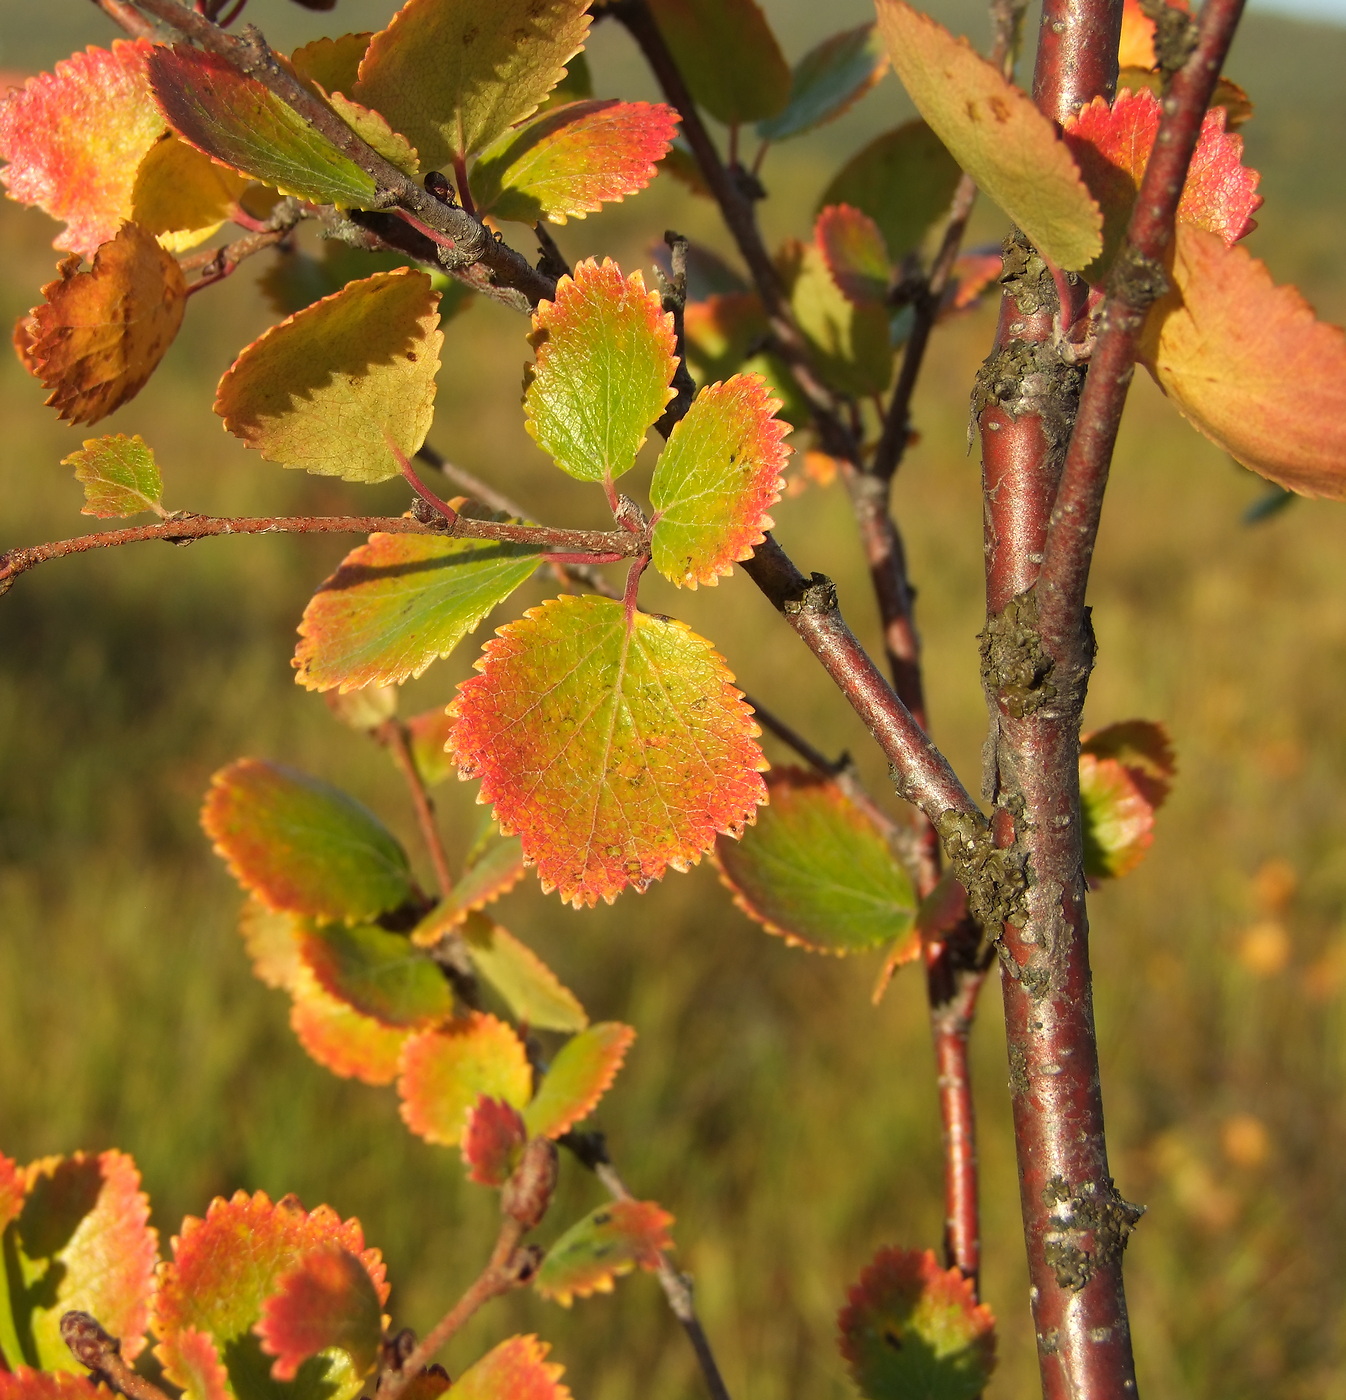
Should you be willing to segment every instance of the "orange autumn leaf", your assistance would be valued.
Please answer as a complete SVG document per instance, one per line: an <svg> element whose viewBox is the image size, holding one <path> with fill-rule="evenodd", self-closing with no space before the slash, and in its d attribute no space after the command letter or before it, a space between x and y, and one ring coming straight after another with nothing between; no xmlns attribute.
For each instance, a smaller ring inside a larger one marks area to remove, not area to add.
<svg viewBox="0 0 1346 1400"><path fill-rule="evenodd" d="M66 223L53 245L92 258L99 246L113 238L123 221L130 216L137 172L142 158L164 132L166 123L151 93L146 61L154 45L145 40L117 40L109 50L91 46L0 98L0 157L10 163L0 177L13 200L38 207Z"/></svg>
<svg viewBox="0 0 1346 1400"><path fill-rule="evenodd" d="M89 270L79 271L79 258L69 257L58 266L59 278L43 288L45 302L28 313L15 337L23 359L50 392L46 404L57 409L58 417L74 423L93 423L132 398L146 383L177 334L184 313L187 288L177 261L161 248L152 235L134 223L126 223L114 239L100 247Z"/></svg>
<svg viewBox="0 0 1346 1400"><path fill-rule="evenodd" d="M1219 237L1184 222L1176 228L1172 273L1173 291L1154 307L1144 333L1141 357L1162 388L1194 426L1248 468L1298 494L1346 500L1346 332L1319 320L1296 288L1275 285L1266 267L1240 247L1226 247Z"/></svg>

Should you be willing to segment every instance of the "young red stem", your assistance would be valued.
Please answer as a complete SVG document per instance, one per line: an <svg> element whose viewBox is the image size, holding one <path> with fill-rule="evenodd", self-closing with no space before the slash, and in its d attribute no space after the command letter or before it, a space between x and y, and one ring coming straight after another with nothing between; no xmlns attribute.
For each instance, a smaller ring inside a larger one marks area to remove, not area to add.
<svg viewBox="0 0 1346 1400"><path fill-rule="evenodd" d="M430 857L441 896L447 899L452 893L454 883L440 832L435 818L434 805L412 753L407 726L394 716L380 726L375 735L384 745L407 784L418 826Z"/></svg>

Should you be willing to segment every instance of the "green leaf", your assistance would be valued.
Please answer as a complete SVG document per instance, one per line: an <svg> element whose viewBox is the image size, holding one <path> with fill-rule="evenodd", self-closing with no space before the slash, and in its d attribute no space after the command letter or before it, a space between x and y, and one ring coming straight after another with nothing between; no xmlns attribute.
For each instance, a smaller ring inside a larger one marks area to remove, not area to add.
<svg viewBox="0 0 1346 1400"><path fill-rule="evenodd" d="M1118 877L1132 871L1143 859L1153 841L1155 812L1169 794L1176 764L1169 737L1161 724L1139 720L1117 723L1083 738L1079 763L1085 873L1092 880Z"/></svg>
<svg viewBox="0 0 1346 1400"><path fill-rule="evenodd" d="M416 146L425 169L446 168L479 151L513 125L532 114L565 73L565 66L583 46L590 25L589 0L495 0L484 6L477 0L407 0L387 28L373 36L360 67L360 81L350 96L381 113Z"/></svg>
<svg viewBox="0 0 1346 1400"><path fill-rule="evenodd" d="M481 857L470 865L433 915L440 929L456 926L470 913L478 911L512 889L523 876L525 869L521 845L515 837L494 840Z"/></svg>
<svg viewBox="0 0 1346 1400"><path fill-rule="evenodd" d="M74 467L76 479L85 487L85 504L80 513L101 518L122 518L149 511L165 517L162 505L162 483L153 451L138 435L129 437L119 434L85 441L83 449L63 459L62 465Z"/></svg>
<svg viewBox="0 0 1346 1400"><path fill-rule="evenodd" d="M785 275L796 320L814 352L818 368L830 386L842 393L864 398L885 392L891 379L894 356L886 307L871 305L858 306L849 300L834 281L818 246L793 244L788 248Z"/></svg>
<svg viewBox="0 0 1346 1400"><path fill-rule="evenodd" d="M894 67L920 113L961 166L1021 229L1047 260L1068 271L1078 271L1093 261L1102 250L1102 216L1052 121L995 67L938 23L900 0L876 0L879 26Z"/></svg>
<svg viewBox="0 0 1346 1400"><path fill-rule="evenodd" d="M118 1151L45 1158L20 1171L0 1157L0 1222L9 1217L0 1232L5 1267L0 1272L0 1337L10 1366L25 1364L42 1370L84 1373L59 1334L61 1317L69 1310L87 1311L122 1340L122 1356L132 1361L144 1347L157 1257L157 1234L149 1225L149 1201L140 1189L140 1177L132 1159Z"/></svg>
<svg viewBox="0 0 1346 1400"><path fill-rule="evenodd" d="M473 1012L439 1029L425 1031L411 1037L404 1048L398 1089L403 1117L411 1131L433 1143L455 1146L460 1144L469 1113L483 1094L521 1109L531 1096L532 1074L523 1044L513 1030L494 1016Z"/></svg>
<svg viewBox="0 0 1346 1400"><path fill-rule="evenodd" d="M299 682L310 689L349 691L371 684L388 685L420 676L433 661L446 655L537 569L538 551L527 546L487 540L379 533L350 553L309 602L299 628L301 638L294 660Z"/></svg>
<svg viewBox="0 0 1346 1400"><path fill-rule="evenodd" d="M764 760L754 738L758 731L722 660L707 642L676 621L626 610L620 602L594 597L565 597L550 601L499 632L477 664L480 674L462 683L451 708L456 720L451 743L462 776L481 777L481 801L493 803L502 831L521 836L526 859L536 863L542 886L577 906L615 897L628 884L644 889L670 866L683 871L712 846L716 832L740 832L764 796Z"/></svg>
<svg viewBox="0 0 1346 1400"><path fill-rule="evenodd" d="M389 1295L379 1251L366 1248L358 1220L342 1220L326 1205L308 1213L293 1196L273 1204L262 1191L250 1196L239 1190L229 1201L216 1197L203 1220L188 1217L173 1241L173 1260L161 1270L152 1327L159 1343L155 1350L169 1379L202 1400L355 1400L361 1389L362 1374L345 1351L330 1350L301 1363L293 1380L276 1380L255 1330L267 1301L314 1250L344 1250L366 1270L380 1310Z"/></svg>
<svg viewBox="0 0 1346 1400"><path fill-rule="evenodd" d="M824 207L815 223L815 239L832 279L848 300L857 306L885 306L893 269L886 245L877 224L860 210L844 205Z"/></svg>
<svg viewBox="0 0 1346 1400"><path fill-rule="evenodd" d="M401 906L414 891L406 854L391 833L366 808L336 788L289 767L245 758L215 773L201 816L203 828L239 883L271 911L295 913L319 919L359 922Z"/></svg>
<svg viewBox="0 0 1346 1400"><path fill-rule="evenodd" d="M694 588L700 583L717 584L719 576L731 574L733 563L749 558L774 523L767 511L780 499L783 483L782 472L790 451L782 442L790 426L774 415L781 405L759 375L741 375L702 390L674 428L656 466L649 496L656 513L651 542L653 566L677 585Z"/></svg>
<svg viewBox="0 0 1346 1400"><path fill-rule="evenodd" d="M167 120L186 141L214 158L285 193L318 203L360 208L378 207L380 200L375 179L309 125L307 121L255 79L242 75L223 59L203 51L182 45L155 48L149 60L150 83Z"/></svg>
<svg viewBox="0 0 1346 1400"><path fill-rule="evenodd" d="M559 1051L538 1088L536 1095L522 1112L530 1136L557 1138L590 1114L613 1081L635 1036L634 1029L621 1023L606 1022L593 1025L568 1041Z"/></svg>
<svg viewBox="0 0 1346 1400"><path fill-rule="evenodd" d="M569 1307L574 1297L612 1290L615 1278L630 1272L637 1266L651 1271L659 1266L661 1252L673 1247L668 1232L674 1218L655 1203L626 1199L597 1208L565 1232L549 1249L533 1283L540 1294Z"/></svg>
<svg viewBox="0 0 1346 1400"><path fill-rule="evenodd" d="M291 989L293 1000L289 1023L308 1056L337 1076L376 1086L391 1084L400 1072L401 1053L411 1033L359 1013L346 1002L332 996L321 987L306 964L302 964Z"/></svg>
<svg viewBox="0 0 1346 1400"><path fill-rule="evenodd" d="M420 162L418 154L406 137L395 131L383 115L338 93L324 95L332 108L368 145L405 174L414 179L419 172Z"/></svg>
<svg viewBox="0 0 1346 1400"><path fill-rule="evenodd" d="M776 115L785 107L791 92L791 72L757 0L649 0L649 7L695 101L727 126L753 122Z"/></svg>
<svg viewBox="0 0 1346 1400"><path fill-rule="evenodd" d="M769 804L759 815L757 824L737 842L721 839L716 846L716 861L741 910L789 943L821 952L844 954L873 948L902 939L919 942L912 928L918 903L910 878L871 816L851 801L836 783L796 768L774 768L768 778Z"/></svg>
<svg viewBox="0 0 1346 1400"><path fill-rule="evenodd" d="M472 193L479 213L532 224L544 218L561 225L643 189L656 176L658 164L670 147L679 117L665 105L602 100L581 102L552 108L522 127L507 132L480 157L472 172Z"/></svg>
<svg viewBox="0 0 1346 1400"><path fill-rule="evenodd" d="M889 1248L881 1251L862 1274L840 1314L841 1349L857 1387L868 1400L973 1400L984 1390L995 1365L995 1322L989 1308L976 1302L973 1286L956 1268L942 1270L932 1253Z"/></svg>
<svg viewBox="0 0 1346 1400"><path fill-rule="evenodd" d="M353 92L358 79L358 70L372 37L372 32L365 31L314 40L294 50L290 57L290 64L300 77L320 87L327 93L339 92L347 94Z"/></svg>
<svg viewBox="0 0 1346 1400"><path fill-rule="evenodd" d="M358 482L377 482L399 474L394 445L408 459L421 447L431 424L442 336L437 309L439 298L424 272L400 269L367 277L294 314L247 347L221 380L214 407L229 430L268 459L284 466Z"/></svg>
<svg viewBox="0 0 1346 1400"><path fill-rule="evenodd" d="M879 136L854 156L830 182L819 202L819 208L847 204L870 216L880 228L891 260L897 264L918 248L932 227L947 214L960 174L957 164L929 126L923 121L913 121Z"/></svg>
<svg viewBox="0 0 1346 1400"><path fill-rule="evenodd" d="M394 1027L422 1027L451 1017L454 1003L451 988L437 964L405 936L368 925L349 927L338 924L328 924L309 930L302 939L302 956L322 988L362 1014Z"/></svg>
<svg viewBox="0 0 1346 1400"><path fill-rule="evenodd" d="M574 276L559 279L555 301L542 301L533 318L532 342L537 358L525 396L526 430L563 470L582 481L614 480L630 469L641 446L675 392L670 387L675 364L672 316L663 312L658 292L647 292L639 269L626 278L614 262L588 259L576 266Z"/></svg>
<svg viewBox="0 0 1346 1400"><path fill-rule="evenodd" d="M537 1029L571 1033L583 1031L589 1024L587 1015L579 1001L535 952L498 924L481 914L472 914L464 922L463 931L475 968L503 1000L517 1021Z"/></svg>
<svg viewBox="0 0 1346 1400"><path fill-rule="evenodd" d="M789 99L782 111L757 123L757 133L763 140L776 142L803 134L842 115L880 80L889 65L886 51L873 23L832 35L807 53L794 68Z"/></svg>

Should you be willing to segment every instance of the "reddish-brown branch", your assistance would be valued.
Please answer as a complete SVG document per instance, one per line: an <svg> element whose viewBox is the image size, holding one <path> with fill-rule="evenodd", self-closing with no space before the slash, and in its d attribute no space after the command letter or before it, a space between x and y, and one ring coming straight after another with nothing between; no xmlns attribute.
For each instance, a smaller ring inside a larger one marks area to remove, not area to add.
<svg viewBox="0 0 1346 1400"><path fill-rule="evenodd" d="M165 1392L134 1370L121 1356L119 1341L111 1336L89 1313L71 1310L63 1315L60 1322L61 1336L74 1357L112 1391L133 1400L169 1400Z"/></svg>
<svg viewBox="0 0 1346 1400"><path fill-rule="evenodd" d="M154 39L159 37L155 25L136 12L129 0L93 0L94 4L133 38L141 38Z"/></svg>
<svg viewBox="0 0 1346 1400"><path fill-rule="evenodd" d="M1151 303L1164 289L1164 261L1173 236L1175 216L1204 117L1243 9L1244 0L1207 0L1200 15L1196 46L1185 65L1173 76L1160 126L1101 313L1095 347L1066 458L1045 547L1039 596L1039 625L1048 648L1054 652L1076 643L1073 621L1082 615L1086 588L1116 436L1132 376L1139 340Z"/></svg>
<svg viewBox="0 0 1346 1400"><path fill-rule="evenodd" d="M383 723L375 733L375 737L384 745L406 782L419 828L433 866L440 895L447 899L451 895L454 884L442 838L435 817L434 806L411 749L409 732L405 724L394 716Z"/></svg>

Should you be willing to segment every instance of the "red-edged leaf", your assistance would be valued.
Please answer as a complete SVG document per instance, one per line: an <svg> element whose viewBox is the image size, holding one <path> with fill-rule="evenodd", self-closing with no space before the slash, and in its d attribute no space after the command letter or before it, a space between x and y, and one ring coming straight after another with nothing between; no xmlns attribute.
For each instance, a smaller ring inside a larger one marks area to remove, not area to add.
<svg viewBox="0 0 1346 1400"><path fill-rule="evenodd" d="M6 1214L14 1211L17 1194L21 1205L3 1232L7 1273L21 1286L12 1292L0 1283L0 1301L9 1293L5 1315L0 1321L0 1346L10 1362L31 1361L48 1371L81 1371L60 1334L60 1319L69 1310L88 1312L121 1340L123 1355L132 1361L144 1347L157 1257L157 1232L149 1226L149 1208L133 1159L117 1151L41 1159L16 1174L10 1162L0 1176Z"/></svg>
<svg viewBox="0 0 1346 1400"><path fill-rule="evenodd" d="M600 99L554 107L521 128L506 133L482 155L472 171L472 193L479 212L531 224L543 219L562 224L643 190L657 172L657 166L669 149L679 118L665 105Z"/></svg>
<svg viewBox="0 0 1346 1400"><path fill-rule="evenodd" d="M173 1259L162 1268L154 1306L153 1329L159 1341L155 1351L168 1377L178 1385L191 1386L195 1375L210 1368L212 1354L228 1376L228 1393L241 1398L256 1394L256 1377L269 1370L254 1328L262 1318L264 1306L285 1280L316 1249L348 1251L365 1271L380 1308L389 1294L380 1252L366 1248L358 1220L342 1221L327 1205L308 1213L293 1196L274 1203L261 1191L251 1196L239 1191L228 1201L216 1197L203 1220L188 1216L173 1244ZM298 1383L322 1387L331 1400L354 1400L363 1377L347 1355L326 1355L303 1364Z"/></svg>
<svg viewBox="0 0 1346 1400"><path fill-rule="evenodd" d="M917 903L910 879L872 817L850 800L834 782L793 767L774 768L767 779L770 802L741 841L719 840L715 860L740 909L791 944L837 955L860 951L901 940L913 957L920 946L912 927Z"/></svg>
<svg viewBox="0 0 1346 1400"><path fill-rule="evenodd" d="M307 930L301 940L302 956L322 989L362 1014L391 1027L419 1028L445 1021L453 1012L453 992L437 964L405 936L370 925L328 924Z"/></svg>
<svg viewBox="0 0 1346 1400"><path fill-rule="evenodd" d="M956 261L939 312L940 319L968 310L979 304L984 295L994 288L1003 269L1003 260L1000 250L974 250L962 254Z"/></svg>
<svg viewBox="0 0 1346 1400"><path fill-rule="evenodd" d="M91 259L99 246L113 238L123 222L131 216L133 186L141 159L164 131L165 123L150 90L146 63L153 46L147 40L117 40L110 50L90 47L0 97L0 158L10 163L0 176L12 199L37 206L66 224L53 245Z"/></svg>
<svg viewBox="0 0 1346 1400"><path fill-rule="evenodd" d="M329 104L337 113L368 145L405 174L414 179L421 167L418 153L407 138L395 130L383 115L338 93L324 94Z"/></svg>
<svg viewBox="0 0 1346 1400"><path fill-rule="evenodd" d="M462 1139L462 1154L469 1168L469 1179L479 1184L495 1187L502 1187L515 1170L529 1133L518 1109L502 1100L483 1095L469 1111Z"/></svg>
<svg viewBox="0 0 1346 1400"><path fill-rule="evenodd" d="M783 441L791 426L775 415L781 404L760 375L741 375L703 389L673 430L655 467L649 496L656 515L651 541L653 565L678 586L714 585L739 561L749 558L774 522L767 512L780 498L783 486L782 472L790 451Z"/></svg>
<svg viewBox="0 0 1346 1400"><path fill-rule="evenodd" d="M911 938L899 938L889 951L875 983L871 998L873 1004L878 1005L898 969L919 957L923 949L940 942L967 916L967 890L947 869L934 889L919 903Z"/></svg>
<svg viewBox="0 0 1346 1400"><path fill-rule="evenodd" d="M130 217L155 236L168 251L179 253L194 247L214 235L230 215L250 182L167 131L141 161L134 183Z"/></svg>
<svg viewBox="0 0 1346 1400"><path fill-rule="evenodd" d="M446 932L459 926L473 913L482 909L512 889L524 875L526 869L520 842L514 837L493 842L481 858L470 866L448 894L413 932L413 941L420 946L433 947Z"/></svg>
<svg viewBox="0 0 1346 1400"><path fill-rule="evenodd" d="M292 988L291 1026L303 1048L315 1062L342 1078L353 1078L373 1086L393 1083L399 1072L402 1051L411 1033L363 1015L323 990L305 966Z"/></svg>
<svg viewBox="0 0 1346 1400"><path fill-rule="evenodd" d="M688 360L702 381L724 380L737 372L744 363L752 346L763 338L767 329L766 319L759 299L753 292L730 292L711 295L702 301L689 301L685 309L684 322Z"/></svg>
<svg viewBox="0 0 1346 1400"><path fill-rule="evenodd" d="M792 74L757 0L650 0L649 8L696 102L727 126L769 119L784 109L791 95Z"/></svg>
<svg viewBox="0 0 1346 1400"><path fill-rule="evenodd" d="M107 1391L95 1386L86 1374L75 1375L67 1371L43 1372L20 1365L13 1371L0 1370L0 1400L106 1400Z"/></svg>
<svg viewBox="0 0 1346 1400"><path fill-rule="evenodd" d="M1173 292L1156 305L1147 323L1142 346L1142 359L1162 388L1194 426L1247 467L1302 495L1346 499L1346 333L1318 319L1296 288L1275 286L1265 265L1196 226L1178 224L1172 266Z"/></svg>
<svg viewBox="0 0 1346 1400"><path fill-rule="evenodd" d="M1020 227L1045 258L1066 270L1080 270L1092 262L1101 251L1102 217L1056 129L1025 92L1013 85L996 67L931 18L899 0L876 0L879 26L894 67L920 113L961 166Z"/></svg>
<svg viewBox="0 0 1346 1400"><path fill-rule="evenodd" d="M498 541L378 533L346 556L338 570L328 578L307 605L299 630L301 639L294 660L299 682L310 689L348 691L370 685L398 684L422 674L436 660L447 654L537 569L537 550Z"/></svg>
<svg viewBox="0 0 1346 1400"><path fill-rule="evenodd" d="M426 273L403 267L358 280L287 318L246 348L220 382L214 408L229 430L268 460L316 474L374 483L399 474L394 447L409 459L421 446L431 424L442 336L438 313L439 296Z"/></svg>
<svg viewBox="0 0 1346 1400"><path fill-rule="evenodd" d="M374 35L360 65L358 86L349 95L380 112L415 145L425 169L447 168L484 148L514 124L529 116L565 75L565 66L583 46L591 20L587 12L591 0L495 0L485 7L476 0L407 0L387 28Z"/></svg>
<svg viewBox="0 0 1346 1400"><path fill-rule="evenodd" d="M452 1400L571 1400L571 1391L559 1381L564 1367L544 1361L550 1346L531 1335L509 1338L472 1365L452 1386Z"/></svg>
<svg viewBox="0 0 1346 1400"><path fill-rule="evenodd" d="M1219 107L1224 110L1228 129L1232 131L1242 126L1254 114L1254 106L1246 90L1222 75L1217 81L1210 103L1210 107ZM1164 90L1164 78L1162 72L1133 67L1124 67L1118 73L1118 90L1147 90L1162 99Z"/></svg>
<svg viewBox="0 0 1346 1400"><path fill-rule="evenodd" d="M524 1046L510 1026L490 1015L475 1011L446 1026L412 1036L404 1046L399 1089L402 1116L411 1131L431 1142L456 1146L461 1143L469 1112L482 1095L492 1096L521 1108L531 1095L532 1077Z"/></svg>
<svg viewBox="0 0 1346 1400"><path fill-rule="evenodd" d="M1104 213L1104 251L1095 265L1101 275L1122 240L1162 117L1161 101L1153 92L1122 90L1111 106L1098 97L1066 123L1065 139L1088 186ZM1206 113L1178 211L1179 220L1198 225L1232 244L1256 227L1251 216L1263 201L1256 191L1259 173L1242 166L1243 138L1225 131L1225 111L1215 106Z"/></svg>
<svg viewBox="0 0 1346 1400"><path fill-rule="evenodd" d="M794 67L789 99L783 110L757 124L757 134L765 141L779 141L802 134L839 117L875 85L887 70L888 60L884 45L872 23L830 36L807 53Z"/></svg>
<svg viewBox="0 0 1346 1400"><path fill-rule="evenodd" d="M941 1269L932 1251L881 1250L863 1272L839 1316L841 1350L857 1386L868 1400L974 1400L983 1390L995 1365L994 1319L989 1308L977 1304L972 1284L956 1269Z"/></svg>
<svg viewBox="0 0 1346 1400"><path fill-rule="evenodd" d="M886 245L877 223L865 213L848 205L842 204L823 208L815 223L815 239L831 276L845 296L856 305L885 305L892 269Z"/></svg>
<svg viewBox="0 0 1346 1400"><path fill-rule="evenodd" d="M92 423L134 397L148 380L179 330L185 308L186 284L178 264L146 230L128 222L111 242L101 245L89 270L80 271L78 258L69 258L58 266L58 278L41 289L46 303L33 309L25 320L26 364L51 393L45 403L57 409L58 417L74 423Z"/></svg>
<svg viewBox="0 0 1346 1400"><path fill-rule="evenodd" d="M259 81L240 73L221 57L180 44L172 48L156 47L149 59L150 82L166 120L182 138L207 155L282 192L318 203L360 208L378 203L377 183L368 174Z"/></svg>
<svg viewBox="0 0 1346 1400"><path fill-rule="evenodd" d="M572 1033L585 1030L589 1019L577 998L533 951L501 926L482 914L471 914L461 927L476 970L501 997L517 1021L532 1028Z"/></svg>
<svg viewBox="0 0 1346 1400"><path fill-rule="evenodd" d="M209 1334L194 1328L183 1328L175 1336L175 1364L187 1394L194 1400L234 1400L229 1374L220 1358L219 1350Z"/></svg>
<svg viewBox="0 0 1346 1400"><path fill-rule="evenodd" d="M527 431L563 470L583 481L613 480L630 469L647 435L674 393L670 385L675 366L672 315L662 311L659 293L647 290L639 269L626 278L614 262L589 259L579 264L573 276L559 279L555 301L542 301L534 316L531 340L538 353L525 398Z"/></svg>
<svg viewBox="0 0 1346 1400"><path fill-rule="evenodd" d="M1161 724L1139 720L1115 724L1084 737L1081 744L1080 783L1084 823L1084 853L1086 874L1093 880L1124 875L1140 863L1153 840L1154 814L1169 794L1176 766L1170 739Z"/></svg>
<svg viewBox="0 0 1346 1400"><path fill-rule="evenodd" d="M847 298L830 273L818 244L787 243L781 259L795 317L814 354L819 370L830 385L840 392L864 398L885 392L892 375L893 348L888 311L883 305L857 305Z"/></svg>
<svg viewBox="0 0 1346 1400"><path fill-rule="evenodd" d="M655 1203L621 1199L595 1210L567 1230L550 1248L533 1282L538 1292L568 1308L574 1297L612 1291L615 1279L632 1271L637 1265L649 1271L658 1267L660 1254L673 1246L668 1231L674 1218Z"/></svg>
<svg viewBox="0 0 1346 1400"><path fill-rule="evenodd" d="M414 890L405 853L390 832L366 808L336 788L285 766L244 758L215 773L200 817L205 831L239 883L272 911L286 911L321 919L359 921L401 906Z"/></svg>
<svg viewBox="0 0 1346 1400"><path fill-rule="evenodd" d="M831 181L820 200L820 208L846 204L870 216L879 228L891 260L898 263L919 247L934 225L946 216L961 173L956 163L927 123L917 120L882 134L856 154Z"/></svg>
<svg viewBox="0 0 1346 1400"><path fill-rule="evenodd" d="M301 1364L329 1347L341 1348L350 1356L353 1367L362 1376L368 1375L378 1359L383 1327L381 1295L363 1261L345 1248L327 1246L308 1251L294 1268L277 1278L275 1290L263 1303L261 1317L254 1329L265 1353L277 1358L270 1371L276 1380L294 1381Z"/></svg>
<svg viewBox="0 0 1346 1400"><path fill-rule="evenodd" d="M621 1023L605 1022L593 1025L567 1042L557 1054L523 1115L530 1135L558 1138L591 1112L613 1081L635 1036L634 1029Z"/></svg>
<svg viewBox="0 0 1346 1400"><path fill-rule="evenodd" d="M612 899L628 884L644 889L671 867L685 870L712 846L716 832L740 833L766 794L760 772L767 766L754 739L759 732L729 672L710 644L677 621L625 610L621 603L596 597L563 597L531 610L488 643L477 665L480 674L462 683L452 706L456 721L451 744L462 776L481 777L480 801L492 803L502 831L521 836L525 858L536 865L545 891L554 888L576 906Z"/></svg>
<svg viewBox="0 0 1346 1400"><path fill-rule="evenodd" d="M0 1153L0 1233L17 1216L22 1207L25 1194L25 1187L21 1170L14 1161Z"/></svg>
<svg viewBox="0 0 1346 1400"><path fill-rule="evenodd" d="M85 504L80 513L103 518L124 518L150 510L162 517L167 514L162 507L162 483L153 452L138 435L129 438L119 434L85 441L83 449L63 459L62 465L73 466L76 478L85 488Z"/></svg>
<svg viewBox="0 0 1346 1400"><path fill-rule="evenodd" d="M437 707L432 710L414 716L407 720L413 754L419 775L427 785L434 785L447 779L453 773L453 763L446 750L452 728L452 720L443 707Z"/></svg>
<svg viewBox="0 0 1346 1400"><path fill-rule="evenodd" d="M306 921L288 913L271 911L254 897L248 896L240 915L239 930L256 976L268 987L290 991L306 968L300 951L302 938L307 925Z"/></svg>
<svg viewBox="0 0 1346 1400"><path fill-rule="evenodd" d="M1157 61L1154 49L1155 24L1144 12L1139 0L1124 0L1122 25L1118 59L1120 67L1153 68ZM1168 0L1174 8L1184 11L1190 10L1187 0Z"/></svg>

